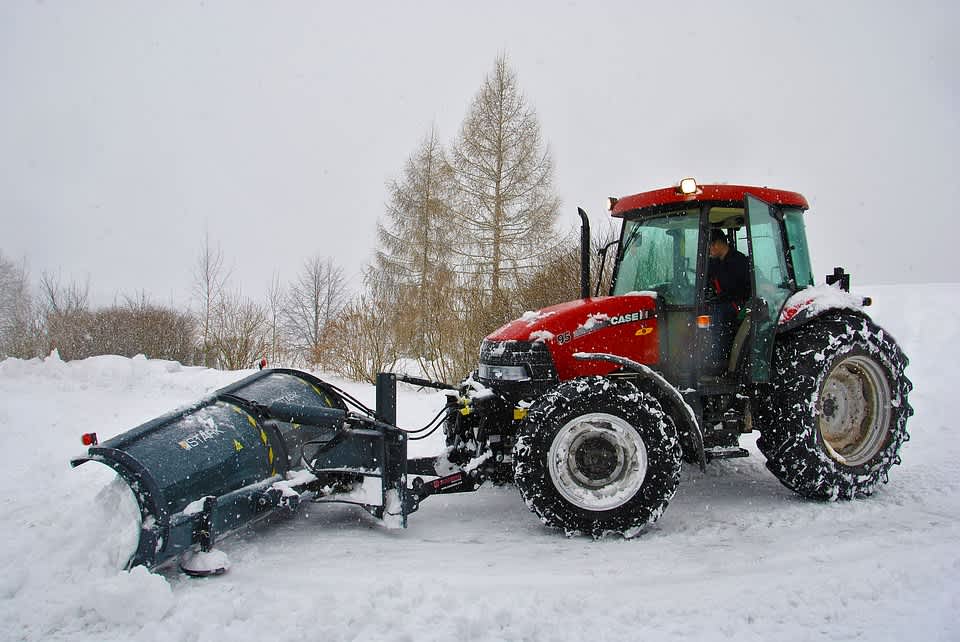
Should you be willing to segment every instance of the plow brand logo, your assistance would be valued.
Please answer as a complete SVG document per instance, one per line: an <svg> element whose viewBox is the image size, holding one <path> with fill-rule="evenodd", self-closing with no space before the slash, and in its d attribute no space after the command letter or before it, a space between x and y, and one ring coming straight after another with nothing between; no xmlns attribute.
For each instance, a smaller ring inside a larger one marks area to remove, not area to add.
<svg viewBox="0 0 960 642"><path fill-rule="evenodd" d="M217 436L226 434L225 432L216 427L201 430L193 434L178 442L178 446L187 451L200 445L201 444L211 440Z"/></svg>

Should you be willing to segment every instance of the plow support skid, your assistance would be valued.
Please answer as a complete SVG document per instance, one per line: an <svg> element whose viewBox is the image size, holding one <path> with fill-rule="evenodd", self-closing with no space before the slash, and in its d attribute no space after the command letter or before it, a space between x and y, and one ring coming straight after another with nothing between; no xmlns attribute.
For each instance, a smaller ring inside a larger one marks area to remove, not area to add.
<svg viewBox="0 0 960 642"><path fill-rule="evenodd" d="M395 505L405 526L406 435L394 426L349 412L343 396L333 387L310 374L294 370L266 369L217 391L193 405L168 413L101 443L90 446L86 454L70 461L73 466L95 460L113 468L130 486L139 505L141 517L140 539L128 566L158 567L196 546L208 551L216 538L279 510L295 509L304 491L338 501L362 504L379 517Z"/></svg>

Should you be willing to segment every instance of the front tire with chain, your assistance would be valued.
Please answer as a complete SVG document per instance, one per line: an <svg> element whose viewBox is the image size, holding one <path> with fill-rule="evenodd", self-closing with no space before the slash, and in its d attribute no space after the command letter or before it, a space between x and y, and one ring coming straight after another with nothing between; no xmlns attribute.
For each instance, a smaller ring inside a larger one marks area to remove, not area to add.
<svg viewBox="0 0 960 642"><path fill-rule="evenodd" d="M913 384L903 375L908 360L892 337L864 315L849 311L837 311L826 314L799 328L777 338L771 384L759 397L758 421L761 434L756 445L767 458L767 467L785 486L806 497L825 500L848 499L872 494L880 484L887 482L889 469L900 462L899 449L909 438L905 422L914 413L907 400Z"/></svg>
<svg viewBox="0 0 960 642"><path fill-rule="evenodd" d="M520 431L514 450L515 482L529 508L547 525L562 529L569 534L587 534L597 538L610 533L633 537L659 518L676 491L680 475L681 449L674 423L665 415L656 399L628 382L615 382L602 377L586 377L561 384L535 401Z"/></svg>

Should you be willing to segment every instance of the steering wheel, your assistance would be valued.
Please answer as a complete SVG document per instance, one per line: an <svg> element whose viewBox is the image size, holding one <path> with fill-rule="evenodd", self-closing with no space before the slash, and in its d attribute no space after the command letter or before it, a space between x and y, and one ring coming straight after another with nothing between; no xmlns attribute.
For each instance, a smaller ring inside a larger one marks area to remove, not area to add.
<svg viewBox="0 0 960 642"><path fill-rule="evenodd" d="M679 277L676 281L669 284L668 288L672 299L676 301L687 301L693 298L691 295L694 290L696 282L696 270L691 268L685 268L680 272Z"/></svg>

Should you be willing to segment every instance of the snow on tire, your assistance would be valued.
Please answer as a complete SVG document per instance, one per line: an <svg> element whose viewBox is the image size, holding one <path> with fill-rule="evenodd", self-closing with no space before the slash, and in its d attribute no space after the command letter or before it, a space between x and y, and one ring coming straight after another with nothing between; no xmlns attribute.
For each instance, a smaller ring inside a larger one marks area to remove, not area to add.
<svg viewBox="0 0 960 642"><path fill-rule="evenodd" d="M833 312L779 337L774 356L772 380L768 390L759 398L758 417L761 433L757 445L767 459L767 466L785 486L806 497L831 500L870 495L880 484L887 481L889 468L900 463L899 449L909 438L905 422L914 413L907 400L913 384L903 375L908 360L892 337L865 316L850 312Z"/></svg>
<svg viewBox="0 0 960 642"><path fill-rule="evenodd" d="M547 525L563 529L569 534L588 534L594 537L617 533L630 538L658 519L676 491L681 467L681 448L673 422L665 415L656 399L627 382L614 382L602 377L589 377L563 383L540 398L532 407L520 431L514 450L515 482L529 508Z"/></svg>

